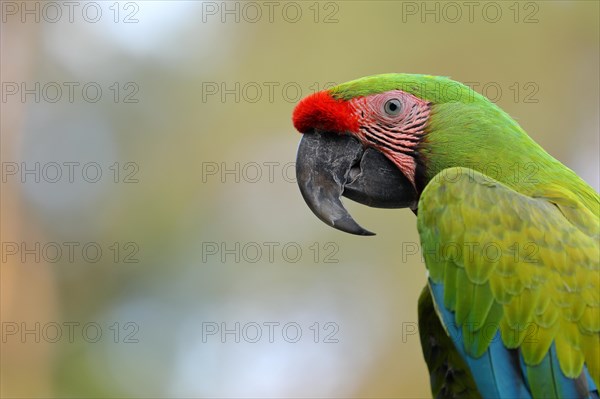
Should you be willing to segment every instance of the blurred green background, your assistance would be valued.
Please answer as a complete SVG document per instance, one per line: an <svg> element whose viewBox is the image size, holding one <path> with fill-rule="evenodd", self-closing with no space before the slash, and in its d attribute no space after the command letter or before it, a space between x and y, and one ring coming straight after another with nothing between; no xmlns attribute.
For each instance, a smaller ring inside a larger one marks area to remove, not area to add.
<svg viewBox="0 0 600 399"><path fill-rule="evenodd" d="M369 238L352 237L327 227L309 212L295 184L293 164L299 136L292 127L291 114L298 99L331 84L385 71L448 75L495 99L538 143L599 190L599 3L595 1L501 2L416 2L372 1L296 2L233 2L167 1L45 3L2 1L1 62L2 93L1 134L2 179L1 204L2 261L1 270L1 393L3 397L359 397L424 398L431 395L416 328L416 303L425 279L413 214L407 210L374 210L345 201L358 222L379 235Z"/></svg>

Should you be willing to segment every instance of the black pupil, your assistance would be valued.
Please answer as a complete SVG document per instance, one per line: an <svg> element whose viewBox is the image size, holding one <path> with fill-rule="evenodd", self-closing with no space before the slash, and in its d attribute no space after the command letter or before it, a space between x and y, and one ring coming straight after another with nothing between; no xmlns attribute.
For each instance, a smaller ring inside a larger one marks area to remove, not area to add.
<svg viewBox="0 0 600 399"><path fill-rule="evenodd" d="M389 110L393 112L394 111L396 111L398 107L396 103L394 102L390 102L388 106Z"/></svg>

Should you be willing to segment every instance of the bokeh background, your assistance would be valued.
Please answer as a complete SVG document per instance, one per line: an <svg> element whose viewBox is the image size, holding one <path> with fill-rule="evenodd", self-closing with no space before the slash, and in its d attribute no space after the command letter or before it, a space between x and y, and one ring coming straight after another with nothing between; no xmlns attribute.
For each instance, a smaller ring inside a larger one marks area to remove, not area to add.
<svg viewBox="0 0 600 399"><path fill-rule="evenodd" d="M3 397L351 397L426 398L431 396L416 329L416 303L426 275L418 250L414 215L408 210L375 210L345 201L358 222L379 234L370 238L353 237L327 227L312 215L296 188L293 165L299 137L291 125L292 108L301 97L332 84L375 73L404 72L444 75L473 85L511 114L542 146L599 190L599 3L594 1L475 2L472 9L459 2L342 1L320 2L233 2L163 1L46 3L2 1L1 60L2 99L1 126L2 185L1 190L1 393Z"/></svg>

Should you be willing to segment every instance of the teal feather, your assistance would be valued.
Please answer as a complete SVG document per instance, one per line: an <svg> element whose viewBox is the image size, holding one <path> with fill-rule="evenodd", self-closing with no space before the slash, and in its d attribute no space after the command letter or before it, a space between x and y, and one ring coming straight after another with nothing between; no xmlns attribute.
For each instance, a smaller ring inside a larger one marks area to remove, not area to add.
<svg viewBox="0 0 600 399"><path fill-rule="evenodd" d="M475 358L467 355L462 340L462 328L455 323L455 315L444 307L443 300L443 285L434 283L430 280L429 282L436 307L444 325L457 350L468 365L482 397L487 398L522 398L526 399L532 397L527 389L520 370L518 356L515 350L507 349L503 344L498 334L481 357Z"/></svg>

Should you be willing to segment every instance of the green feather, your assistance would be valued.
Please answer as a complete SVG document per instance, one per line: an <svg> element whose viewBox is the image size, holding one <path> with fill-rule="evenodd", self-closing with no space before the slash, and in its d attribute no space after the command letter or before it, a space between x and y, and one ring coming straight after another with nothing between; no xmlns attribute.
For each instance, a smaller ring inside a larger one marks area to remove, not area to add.
<svg viewBox="0 0 600 399"><path fill-rule="evenodd" d="M437 244L423 243L424 247L441 247L443 242L452 242L464 246L466 240L479 239L478 244L482 248L493 243L504 252L500 261L482 256L477 256L478 267L493 269L484 274L490 277L482 284L475 283L481 280L482 273L466 273L464 266L465 259L444 260L444 253L432 254L426 260L428 268L445 267L444 291L446 308L455 311L456 324L463 327L465 350L473 356L483 353L489 343L472 328L467 328L469 323L486 323L491 308L496 310L492 318L500 328L502 340L508 348L521 348L525 364L531 366L538 364L548 352L552 342L556 342L556 355L562 371L570 378L578 378L585 362L588 366L591 376L596 381L600 378L597 368L598 346L589 337L598 338L599 318L596 293L600 288L597 273L599 259L595 250L577 251L578 248L597 248L597 236L589 236L571 221L566 219L560 208L542 197L534 198L524 195L503 184L472 170L461 169L448 172L459 178L451 182L436 178L425 188L419 203L418 227L421 237L437 240ZM505 228L502 239L496 239L489 233L498 217ZM532 243L537 255L534 260L524 248L514 248L514 244ZM559 232L565 232L568 237L568 246L564 245L565 239ZM598 223L598 218L589 218L586 223ZM430 235L429 230L437 228L437 235ZM563 262L568 262L573 266L565 266ZM545 278L533 277L542 274Z"/></svg>

